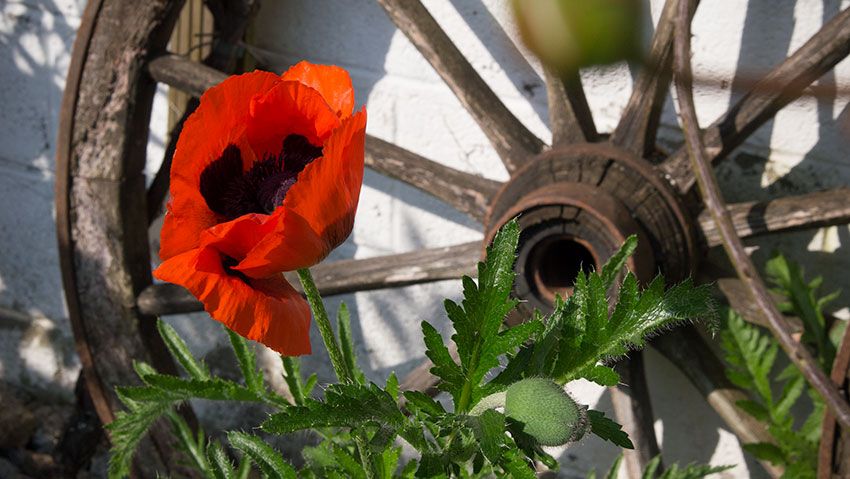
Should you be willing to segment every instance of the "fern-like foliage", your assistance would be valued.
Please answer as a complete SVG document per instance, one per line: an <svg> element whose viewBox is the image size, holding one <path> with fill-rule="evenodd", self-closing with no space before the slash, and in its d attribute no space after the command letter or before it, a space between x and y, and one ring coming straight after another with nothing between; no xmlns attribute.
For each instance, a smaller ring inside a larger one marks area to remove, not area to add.
<svg viewBox="0 0 850 479"><path fill-rule="evenodd" d="M756 327L745 322L739 315L729 310L724 321L721 346L724 350L726 359L734 368L727 371L727 375L734 384L754 395L752 400L739 401L737 405L757 419L768 424L768 432L775 439L775 443L764 442L744 445L744 449L758 458L787 468L782 478L806 479L815 477L822 417L824 412L824 403L812 390L809 394L814 406L808 418L799 429L794 430L794 418L789 411L806 390L806 382L801 373L792 365L787 366L776 376L773 371L779 348L777 341L771 336L762 332ZM772 391L777 385L781 385L781 394L775 398Z"/></svg>
<svg viewBox="0 0 850 479"><path fill-rule="evenodd" d="M791 364L779 370L775 364L780 354L778 342L768 333L756 326L745 323L743 319L732 311L728 311L725 318L721 344L727 361L734 367L726 372L730 380L753 395L752 399L738 402L739 406L755 418L766 423L774 441L744 445L745 449L756 457L785 467L783 478L815 478L822 419L825 406L821 398L806 382L804 376ZM825 372L829 373L836 353L838 339L847 323L827 324L822 307L837 296L836 292L817 298L817 291L823 280L819 277L807 282L800 266L790 262L779 253L766 263L767 278L773 283L775 292L787 299L778 304L779 309L800 318L804 329L800 341L812 349L818 362ZM809 415L797 425L790 409L807 396L811 404ZM778 390L782 391L777 398L773 392Z"/></svg>

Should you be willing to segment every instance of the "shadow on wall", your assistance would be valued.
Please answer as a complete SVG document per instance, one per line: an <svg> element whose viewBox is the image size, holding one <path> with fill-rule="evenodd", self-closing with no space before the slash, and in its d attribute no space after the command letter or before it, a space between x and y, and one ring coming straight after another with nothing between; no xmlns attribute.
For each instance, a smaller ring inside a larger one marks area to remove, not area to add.
<svg viewBox="0 0 850 479"><path fill-rule="evenodd" d="M0 204L0 239L4 252L0 257L0 323L2 351L0 375L3 379L39 391L66 396L71 394L78 366L64 304L56 247L54 216L54 164L57 128L65 76L70 60L70 53L84 1L39 0L28 2L3 2L0 6L0 85L0 109Z"/></svg>

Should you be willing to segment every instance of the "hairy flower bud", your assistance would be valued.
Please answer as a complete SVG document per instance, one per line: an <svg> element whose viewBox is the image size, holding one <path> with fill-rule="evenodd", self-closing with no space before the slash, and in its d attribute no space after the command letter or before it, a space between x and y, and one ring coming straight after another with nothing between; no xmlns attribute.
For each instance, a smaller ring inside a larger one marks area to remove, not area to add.
<svg viewBox="0 0 850 479"><path fill-rule="evenodd" d="M565 390L549 378L529 378L517 382L508 387L505 398L504 411L508 417L523 424L523 432L535 438L539 444L549 446L563 445L583 438L590 428L585 407L575 402Z"/></svg>

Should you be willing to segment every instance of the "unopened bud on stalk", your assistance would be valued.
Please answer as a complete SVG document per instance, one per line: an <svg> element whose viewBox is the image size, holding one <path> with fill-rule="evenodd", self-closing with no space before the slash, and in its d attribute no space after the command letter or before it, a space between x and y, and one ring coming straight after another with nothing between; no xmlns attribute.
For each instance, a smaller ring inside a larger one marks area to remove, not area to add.
<svg viewBox="0 0 850 479"><path fill-rule="evenodd" d="M517 382L508 387L505 398L504 409L505 415L523 424L523 432L535 438L540 445L557 446L580 440L589 431L589 423L585 407L575 402L565 390L549 378L529 378Z"/></svg>

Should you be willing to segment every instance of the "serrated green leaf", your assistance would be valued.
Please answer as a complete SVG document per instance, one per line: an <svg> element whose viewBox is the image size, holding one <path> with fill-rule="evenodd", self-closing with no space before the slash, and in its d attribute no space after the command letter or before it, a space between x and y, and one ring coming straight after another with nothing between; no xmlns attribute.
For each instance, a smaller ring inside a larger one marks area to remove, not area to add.
<svg viewBox="0 0 850 479"><path fill-rule="evenodd" d="M580 377L582 373L595 372L593 368L600 359L620 356L627 353L629 348L644 346L644 337L676 323L691 319L706 318L713 320L716 316L715 306L708 286L693 287L692 283L688 280L665 291L663 278L658 275L640 295L636 291L636 280L627 276L622 289L623 296L612 313L612 320L608 321L608 306L603 285L599 277L592 272L585 283L582 273L578 276L568 310L570 314L564 320L556 365L552 372L561 384ZM609 373L604 379L614 380Z"/></svg>
<svg viewBox="0 0 850 479"><path fill-rule="evenodd" d="M217 378L206 380L185 379L167 375L149 374L144 377L145 382L150 385L146 387L131 387L117 388L127 397L136 401L152 401L167 400L172 401L196 398L215 400L226 400L256 402L263 402L263 398L247 388L232 382Z"/></svg>
<svg viewBox="0 0 850 479"><path fill-rule="evenodd" d="M116 419L105 427L110 433L110 438L113 445L110 450L112 454L109 460L109 479L125 478L130 472L130 466L133 454L138 444L145 435L153 422L172 408L177 402L163 401L161 402L149 402L134 404L130 412L119 411L116 415Z"/></svg>
<svg viewBox="0 0 850 479"><path fill-rule="evenodd" d="M791 408L803 392L806 386L805 378L800 374L785 383L782 394L777 401L774 410L775 421L778 422L788 418L790 419L789 414Z"/></svg>
<svg viewBox="0 0 850 479"><path fill-rule="evenodd" d="M603 386L615 386L619 384L621 379L618 373L610 367L600 365L596 365L583 371L579 372L579 376Z"/></svg>
<svg viewBox="0 0 850 479"><path fill-rule="evenodd" d="M405 417L390 394L373 384L368 386L359 384L336 384L328 387L325 392L325 402L309 398L305 400L304 406L297 406L288 408L282 412L273 415L261 426L265 431L277 434L289 433L299 430L327 427L358 427L371 420L396 428L402 427L406 421Z"/></svg>
<svg viewBox="0 0 850 479"><path fill-rule="evenodd" d="M785 463L785 459L784 455L779 447L770 443L760 442L762 443L754 443L742 444L742 448L758 459L767 461L775 465L783 464Z"/></svg>
<svg viewBox="0 0 850 479"><path fill-rule="evenodd" d="M248 344L246 339L240 335L225 327L231 344L237 359L247 387L250 390L262 395L265 391L262 372L257 370L255 354L251 347Z"/></svg>
<svg viewBox="0 0 850 479"><path fill-rule="evenodd" d="M251 471L251 460L247 455L243 454L238 465L236 472L236 479L248 479Z"/></svg>
<svg viewBox="0 0 850 479"><path fill-rule="evenodd" d="M637 248L638 241L636 235L631 235L626 240L619 250L603 266L600 275L602 281L602 285L606 291L611 287L620 271L625 267L628 260Z"/></svg>
<svg viewBox="0 0 850 479"><path fill-rule="evenodd" d="M278 452L273 449L258 437L235 431L227 432L228 440L233 447L243 452L260 468L264 475L271 479L297 479L295 469L282 458Z"/></svg>
<svg viewBox="0 0 850 479"><path fill-rule="evenodd" d="M452 358L439 333L430 323L423 321L421 325L425 344L427 357L431 360L434 365L431 369L430 372L444 381L450 389L448 390L458 389L458 394L463 381L463 376L459 367Z"/></svg>
<svg viewBox="0 0 850 479"><path fill-rule="evenodd" d="M212 475L215 479L236 479L236 474L230 461L222 449L219 443L216 441L209 443L206 449L206 458L209 464Z"/></svg>
<svg viewBox="0 0 850 479"><path fill-rule="evenodd" d="M193 379L202 380L209 379L210 375L206 367L195 359L189 350L186 344L179 336L172 326L157 318L157 327L162 338L172 355L183 368Z"/></svg>
<svg viewBox="0 0 850 479"><path fill-rule="evenodd" d="M365 383L365 377L357 366L356 361L356 356L351 329L351 325L350 312L345 303L341 303L337 315L337 327L340 339L340 345L343 355L343 359L349 370L353 372L358 382Z"/></svg>
<svg viewBox="0 0 850 479"><path fill-rule="evenodd" d="M331 449L332 452L342 470L347 473L348 477L352 479L365 479L366 475L365 470L347 449L336 444L332 444Z"/></svg>
<svg viewBox="0 0 850 479"><path fill-rule="evenodd" d="M766 407L762 404L751 400L741 400L736 402L736 405L752 416L757 420L765 422L769 420L770 414Z"/></svg>
<svg viewBox="0 0 850 479"><path fill-rule="evenodd" d="M397 447L395 448L388 448L378 457L379 461L379 472L381 479L393 479L394 473L398 466L398 462L402 452L402 447ZM401 477L404 477L403 472Z"/></svg>
<svg viewBox="0 0 850 479"><path fill-rule="evenodd" d="M437 416L445 414L446 412L442 405L426 394L419 391L414 391L404 391L403 394L406 400L417 408L425 412L430 415Z"/></svg>
<svg viewBox="0 0 850 479"><path fill-rule="evenodd" d="M498 464L501 459L502 451L505 441L505 416L492 409L487 409L479 416L467 416L467 423L471 428L477 440L483 454L491 464Z"/></svg>
<svg viewBox="0 0 850 479"><path fill-rule="evenodd" d="M203 433L203 429L199 427L197 438L183 417L173 409L169 409L165 414L172 426L172 431L179 442L176 446L188 456L193 466L200 471L206 473L211 471L210 464L207 459L204 449L205 439Z"/></svg>
<svg viewBox="0 0 850 479"><path fill-rule="evenodd" d="M295 405L303 405L305 398L309 396L309 391L305 391L302 382L302 377L300 369L300 358L281 356L283 371L282 376L287 385L290 393L293 397L293 401Z"/></svg>
<svg viewBox="0 0 850 479"><path fill-rule="evenodd" d="M634 446L630 440L627 433L622 430L622 426L614 421L606 417L602 412L594 410L588 410L587 413L591 426L591 432L603 439L611 442L620 447L628 449L634 449Z"/></svg>
<svg viewBox="0 0 850 479"><path fill-rule="evenodd" d="M508 450L504 453L501 465L510 476L515 479L535 479L536 475L534 469L521 457L514 450Z"/></svg>
<svg viewBox="0 0 850 479"><path fill-rule="evenodd" d="M415 473L418 467L418 462L416 459L412 459L411 461L407 463L400 473L399 476L400 479L412 479L415 477Z"/></svg>
<svg viewBox="0 0 850 479"><path fill-rule="evenodd" d="M392 397L397 403L399 399L399 383L394 371L393 371L387 381L385 389Z"/></svg>

